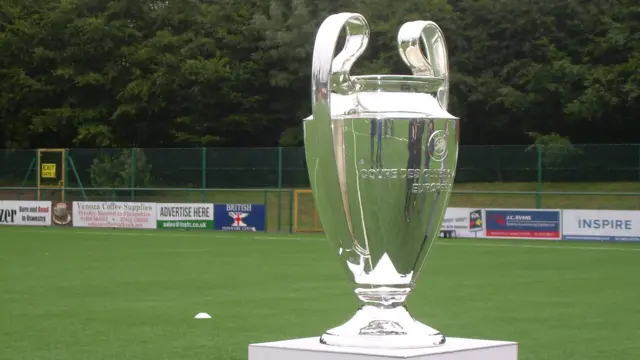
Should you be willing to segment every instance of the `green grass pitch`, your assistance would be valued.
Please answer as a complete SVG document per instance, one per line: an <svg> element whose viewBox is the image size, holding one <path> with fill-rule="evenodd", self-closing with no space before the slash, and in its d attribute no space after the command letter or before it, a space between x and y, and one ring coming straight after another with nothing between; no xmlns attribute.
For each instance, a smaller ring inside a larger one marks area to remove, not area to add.
<svg viewBox="0 0 640 360"><path fill-rule="evenodd" d="M315 336L347 320L355 312L358 303L328 244L321 235L292 235L207 232L1 227L0 238L0 360L69 360L246 359L249 343ZM414 293L410 296L409 309L416 318L444 332L446 336L512 340L520 342L520 360L632 360L640 354L640 271L640 244L442 239L436 242ZM211 320L194 320L194 315L201 311L213 315Z"/></svg>

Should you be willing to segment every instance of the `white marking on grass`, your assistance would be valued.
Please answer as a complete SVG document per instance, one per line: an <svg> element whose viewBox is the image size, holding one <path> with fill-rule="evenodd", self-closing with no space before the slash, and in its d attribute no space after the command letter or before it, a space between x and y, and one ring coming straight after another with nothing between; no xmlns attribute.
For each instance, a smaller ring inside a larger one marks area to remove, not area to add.
<svg viewBox="0 0 640 360"><path fill-rule="evenodd" d="M194 318L197 319L211 319L211 316L209 314L205 313L197 313Z"/></svg>
<svg viewBox="0 0 640 360"><path fill-rule="evenodd" d="M50 233L53 231L67 231L64 235L95 235L118 236L129 236L136 237L140 236L183 237L204 237L218 239L231 239L235 241L250 240L302 241L307 242L326 241L326 238L320 236L316 237L275 236L262 235L256 236L243 236L248 233L235 233L235 235L220 234L213 232L198 232L179 234L169 230L165 231L147 232L126 232L118 230L108 231L86 231L48 230L35 230L21 228L19 232L44 233ZM585 246L577 245L573 246L559 245L542 245L479 243L472 243L467 241L459 242L454 242L457 240L441 240L434 243L436 245L483 247L514 248L560 249L565 250L583 250L606 251L640 251L640 248L599 246ZM547 240L528 240L531 241L549 241ZM481 241L493 241L489 239Z"/></svg>
<svg viewBox="0 0 640 360"><path fill-rule="evenodd" d="M640 251L640 248L624 248L592 246L566 246L558 245L554 246L544 245L534 245L512 244L494 244L482 243L484 244L476 243L464 243L442 242L436 242L436 245L470 246L479 247L496 247L519 248L528 248L551 249L564 249L587 250L593 250L616 251Z"/></svg>
<svg viewBox="0 0 640 360"><path fill-rule="evenodd" d="M250 237L244 235L249 233L236 233L236 235L222 234L211 232L176 233L169 230L167 232L157 231L152 233L144 232L127 232L116 230L110 232L104 231L82 231L70 231L64 235L76 235L81 236L86 235L121 236L128 236L137 237L141 236L154 237L189 237L193 238L198 237L203 237L219 239L250 240L275 240L308 241L326 241L322 238L308 238L289 236L282 236L278 237L270 236L256 236ZM42 230L20 229L20 232L35 233L45 233L49 234L53 231L60 231L58 230Z"/></svg>
<svg viewBox="0 0 640 360"><path fill-rule="evenodd" d="M277 237L269 236L255 236L251 239L258 240L264 239L273 240L287 240L308 241L326 241L325 239L321 238L315 238L311 237L307 238L288 236Z"/></svg>

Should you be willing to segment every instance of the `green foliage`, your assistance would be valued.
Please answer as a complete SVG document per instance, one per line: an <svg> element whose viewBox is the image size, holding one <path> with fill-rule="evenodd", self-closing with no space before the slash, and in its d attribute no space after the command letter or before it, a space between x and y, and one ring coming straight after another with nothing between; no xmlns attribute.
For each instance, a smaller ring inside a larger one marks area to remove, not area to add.
<svg viewBox="0 0 640 360"><path fill-rule="evenodd" d="M296 127L291 127L286 129L282 134L277 145L282 146L302 146L304 141L303 135L303 131L301 126Z"/></svg>
<svg viewBox="0 0 640 360"><path fill-rule="evenodd" d="M547 168L556 165L570 161L572 157L581 154L581 151L573 145L568 137L563 137L556 133L547 134L529 133L530 137L534 140L534 144L527 148L527 151L538 151L539 148L542 152L542 158L543 166Z"/></svg>
<svg viewBox="0 0 640 360"><path fill-rule="evenodd" d="M0 2L0 144L8 148L41 147L167 147L300 145L301 119L310 114L310 64L317 28L328 14L344 11L362 12L372 27L368 49L354 65L353 74L390 73L409 73L396 51L396 34L403 22L419 19L435 20L444 30L451 60L451 112L463 119L462 142L467 144L528 143L530 132L569 134L575 142L637 142L640 131L640 72L640 3L636 0L583 1L569 0L558 2L507 0L401 0L274 0L168 1L144 0L17 0Z"/></svg>
<svg viewBox="0 0 640 360"><path fill-rule="evenodd" d="M116 188L139 187L148 187L151 180L151 167L142 149L127 149L120 152L119 157L104 155L100 158L94 159L90 169L90 174L92 186L96 188Z"/></svg>

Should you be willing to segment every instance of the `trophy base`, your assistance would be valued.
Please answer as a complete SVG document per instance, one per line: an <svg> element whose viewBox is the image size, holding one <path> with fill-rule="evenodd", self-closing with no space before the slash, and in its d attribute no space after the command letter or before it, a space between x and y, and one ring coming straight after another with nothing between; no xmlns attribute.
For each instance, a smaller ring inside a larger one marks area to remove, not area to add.
<svg viewBox="0 0 640 360"><path fill-rule="evenodd" d="M365 305L360 308L352 319L340 326L327 331L320 337L320 342L327 345L349 347L377 348L382 349L410 349L435 347L445 344L446 339L439 331L417 321L410 315L405 306L388 309Z"/></svg>

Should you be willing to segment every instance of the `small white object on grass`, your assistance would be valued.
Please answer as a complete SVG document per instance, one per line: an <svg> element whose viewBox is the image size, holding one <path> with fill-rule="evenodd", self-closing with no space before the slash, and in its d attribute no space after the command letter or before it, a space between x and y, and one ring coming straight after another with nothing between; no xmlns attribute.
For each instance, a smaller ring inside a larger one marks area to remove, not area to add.
<svg viewBox="0 0 640 360"><path fill-rule="evenodd" d="M211 316L209 314L205 313L198 313L195 317L195 319L211 319Z"/></svg>

